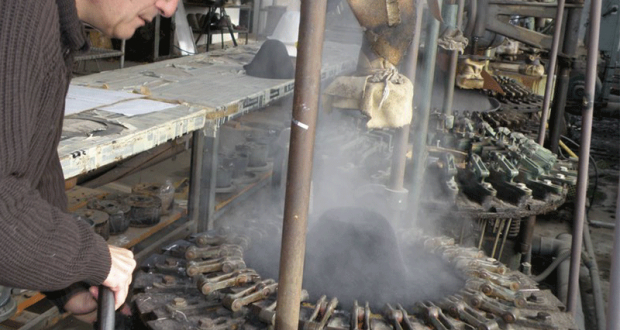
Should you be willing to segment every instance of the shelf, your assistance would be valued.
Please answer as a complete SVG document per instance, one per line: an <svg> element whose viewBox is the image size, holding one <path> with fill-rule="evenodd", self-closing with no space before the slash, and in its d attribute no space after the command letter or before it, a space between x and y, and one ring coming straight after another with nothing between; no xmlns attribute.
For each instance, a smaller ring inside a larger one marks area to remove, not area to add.
<svg viewBox="0 0 620 330"><path fill-rule="evenodd" d="M217 205L216 203L215 210L217 211L223 208L227 205L232 202L236 199L243 195L254 187L258 185L263 181L271 177L272 172L270 171L262 174L257 181L243 186L240 190L236 191L231 194L220 194L216 195L216 199Z"/></svg>
<svg viewBox="0 0 620 330"><path fill-rule="evenodd" d="M169 225L180 219L183 215L188 214L186 210L181 208L175 207L170 214L161 217L160 222L154 226L141 228L131 227L125 232L123 234L112 236L108 240L108 244L126 248L130 248L150 237Z"/></svg>
<svg viewBox="0 0 620 330"><path fill-rule="evenodd" d="M137 228L132 226L125 232L119 235L111 236L108 240L108 244L128 248L132 247L153 235L162 229L178 220L183 216L187 214L187 210L176 205L168 215L162 216L160 222L154 226ZM76 186L66 192L69 202L68 211L73 212L81 208L85 207L90 199L102 197L108 193L102 190L86 188L87 187Z"/></svg>
<svg viewBox="0 0 620 330"><path fill-rule="evenodd" d="M68 199L68 212L74 212L80 208L84 208L90 200L104 196L106 193L99 190L93 189L88 188L80 186L76 186L66 191Z"/></svg>

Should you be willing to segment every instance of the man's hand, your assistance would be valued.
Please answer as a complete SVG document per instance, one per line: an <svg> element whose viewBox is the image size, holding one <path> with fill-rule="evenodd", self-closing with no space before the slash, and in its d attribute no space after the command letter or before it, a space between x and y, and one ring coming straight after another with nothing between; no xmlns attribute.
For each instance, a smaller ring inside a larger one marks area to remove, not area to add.
<svg viewBox="0 0 620 330"><path fill-rule="evenodd" d="M110 272L107 278L102 284L112 290L115 296L115 309L118 310L123 304L127 296L129 286L132 280L132 273L136 265L132 252L126 249L109 245L109 248L112 262ZM94 297L98 297L98 287L91 287L90 290Z"/></svg>
<svg viewBox="0 0 620 330"><path fill-rule="evenodd" d="M97 315L97 302L89 291L84 288L84 289L76 293L74 293L64 306L64 309L69 312L71 312L74 317L84 322L92 324L96 321Z"/></svg>

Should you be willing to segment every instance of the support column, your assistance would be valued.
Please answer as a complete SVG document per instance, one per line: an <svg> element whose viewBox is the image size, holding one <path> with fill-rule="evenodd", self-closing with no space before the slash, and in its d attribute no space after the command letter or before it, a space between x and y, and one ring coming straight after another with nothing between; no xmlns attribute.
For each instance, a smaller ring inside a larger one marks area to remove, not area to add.
<svg viewBox="0 0 620 330"><path fill-rule="evenodd" d="M597 80L597 67L601 12L601 0L592 0L590 12L589 30L585 93L583 101L582 116L582 124L581 143L579 151L579 158L577 188L577 193L575 205L575 211L573 223L573 232L571 252L571 258L567 307L567 311L571 312L574 316L576 312L579 287L579 272L581 260L582 242L586 208L585 208L588 183L588 170L594 105L596 78Z"/></svg>
<svg viewBox="0 0 620 330"><path fill-rule="evenodd" d="M424 66L423 67L421 83L418 95L422 100L416 121L413 142L413 163L411 193L411 209L414 217L417 215L424 178L427 154L427 142L428 126L430 114L431 101L437 51L437 41L439 32L440 22L429 16L425 44ZM441 0L439 0L439 5L441 6Z"/></svg>
<svg viewBox="0 0 620 330"><path fill-rule="evenodd" d="M280 330L293 330L298 328L307 230L307 222L313 161L313 155L318 113L318 105L320 90L320 76L327 0L301 1L298 52L296 67L289 158L285 202L280 263L275 329Z"/></svg>
<svg viewBox="0 0 620 330"><path fill-rule="evenodd" d="M554 97L554 101L552 105L549 123L550 136L549 137L549 149L556 154L558 151L560 136L562 132L566 102L568 94L568 88L571 71L572 63L577 51L578 45L578 39L579 27L582 9L581 7L573 7L568 10L567 18L567 22L564 35L562 51L564 58L559 64L559 72L556 78Z"/></svg>

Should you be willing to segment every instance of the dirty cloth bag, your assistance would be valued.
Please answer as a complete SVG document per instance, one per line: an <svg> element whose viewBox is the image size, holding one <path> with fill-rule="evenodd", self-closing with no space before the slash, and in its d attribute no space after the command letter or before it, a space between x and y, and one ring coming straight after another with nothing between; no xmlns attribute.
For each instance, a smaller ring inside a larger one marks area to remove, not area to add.
<svg viewBox="0 0 620 330"><path fill-rule="evenodd" d="M382 59L381 68L373 69L371 74L362 76L342 76L335 79L324 91L323 107L328 112L335 108L346 110L359 110L370 119L366 124L369 129L384 128L395 128L410 124L413 114L413 85L408 78L400 74L389 62Z"/></svg>

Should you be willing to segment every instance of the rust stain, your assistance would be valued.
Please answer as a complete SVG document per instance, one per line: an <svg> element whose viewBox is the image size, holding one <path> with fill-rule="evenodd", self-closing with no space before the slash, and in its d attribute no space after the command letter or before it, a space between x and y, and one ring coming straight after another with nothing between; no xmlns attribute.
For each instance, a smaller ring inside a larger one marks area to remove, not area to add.
<svg viewBox="0 0 620 330"><path fill-rule="evenodd" d="M206 114L206 118L209 119L216 119L226 117L233 114L238 112L239 110L239 104L237 103L235 104L229 105L227 106L225 111L221 111L209 112Z"/></svg>

